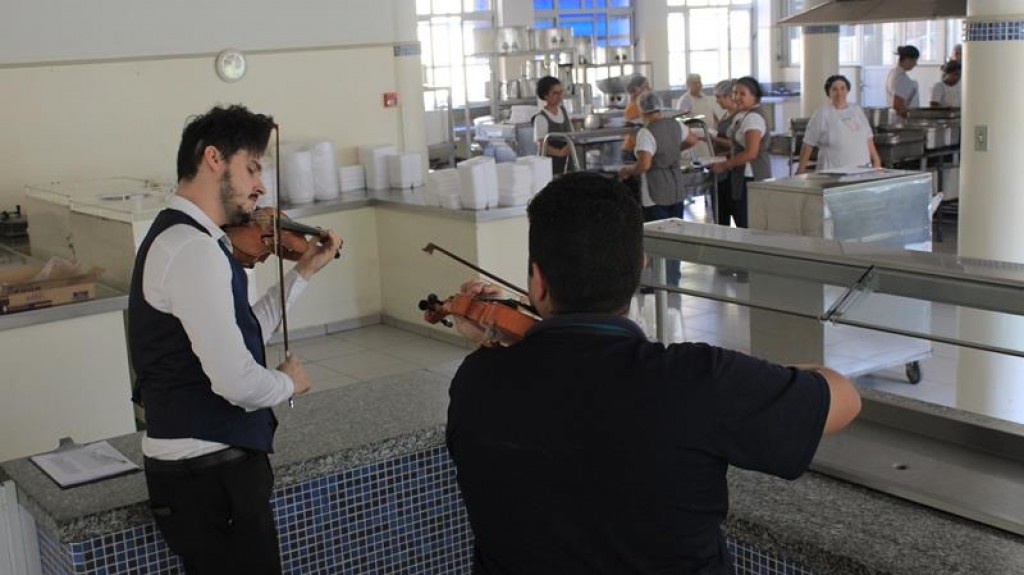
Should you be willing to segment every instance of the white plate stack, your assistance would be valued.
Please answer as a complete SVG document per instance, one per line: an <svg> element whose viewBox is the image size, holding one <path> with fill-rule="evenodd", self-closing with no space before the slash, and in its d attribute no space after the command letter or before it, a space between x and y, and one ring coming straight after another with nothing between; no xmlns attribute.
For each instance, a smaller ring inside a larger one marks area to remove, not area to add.
<svg viewBox="0 0 1024 575"><path fill-rule="evenodd" d="M460 188L460 178L458 169L443 169L433 171L427 174L424 192L424 204L429 205L434 205L451 209L461 209Z"/></svg>
<svg viewBox="0 0 1024 575"><path fill-rule="evenodd" d="M341 193L366 189L365 171L362 165L352 165L350 166L343 166L339 167L338 172Z"/></svg>
<svg viewBox="0 0 1024 575"><path fill-rule="evenodd" d="M532 177L531 176L532 183L530 191L531 195L538 192L552 180L552 164L551 157L545 156L523 156L516 159L516 164L529 166Z"/></svg>
<svg viewBox="0 0 1024 575"><path fill-rule="evenodd" d="M525 205L531 196L532 178L533 174L529 166L514 163L497 164L498 190L499 194L498 201L498 206L518 206Z"/></svg>
<svg viewBox="0 0 1024 575"><path fill-rule="evenodd" d="M398 154L386 157L391 188L404 188L423 186L422 164L422 154L414 152L405 152Z"/></svg>
<svg viewBox="0 0 1024 575"><path fill-rule="evenodd" d="M335 149L333 143L329 141L321 141L313 145L310 150L312 164L314 196L316 201L324 201L336 199L339 194L339 186L337 164L335 157Z"/></svg>
<svg viewBox="0 0 1024 575"><path fill-rule="evenodd" d="M364 167L367 189L376 191L390 189L390 184L386 157L398 153L397 149L389 144L384 146L361 146L358 150L359 163Z"/></svg>
<svg viewBox="0 0 1024 575"><path fill-rule="evenodd" d="M479 210L497 206L498 200L498 182L496 164L493 158L485 156L478 156L458 164L460 196L462 208Z"/></svg>

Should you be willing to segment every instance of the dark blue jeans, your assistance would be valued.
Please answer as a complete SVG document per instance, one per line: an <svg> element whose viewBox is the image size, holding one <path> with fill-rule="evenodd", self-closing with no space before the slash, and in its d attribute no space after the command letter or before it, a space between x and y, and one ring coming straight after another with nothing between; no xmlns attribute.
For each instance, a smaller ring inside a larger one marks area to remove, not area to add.
<svg viewBox="0 0 1024 575"><path fill-rule="evenodd" d="M648 222L658 220L669 218L683 218L684 202L668 206L656 205L643 207L644 220ZM673 286L678 286L681 276L679 260L666 260L666 284Z"/></svg>

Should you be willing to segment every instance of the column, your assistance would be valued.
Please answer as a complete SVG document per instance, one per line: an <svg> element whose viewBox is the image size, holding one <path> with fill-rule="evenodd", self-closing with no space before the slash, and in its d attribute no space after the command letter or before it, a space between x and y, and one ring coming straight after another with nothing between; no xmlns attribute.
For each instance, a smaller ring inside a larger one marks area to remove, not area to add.
<svg viewBox="0 0 1024 575"><path fill-rule="evenodd" d="M1019 75L1009 71L1024 69L1024 16L1020 16L1020 0L968 0L964 42L964 70L961 82L963 94L959 228L959 256L1024 263L1024 227L1020 224L1024 210L1024 195L1021 191L1020 144L1019 126L1024 125L1024 108L1007 100L1007 95L1019 93L1021 84ZM1024 359L961 348L959 353L956 400L959 408L1024 422ZM990 313L962 310L959 317L959 329L962 336L976 338L998 338L1024 342L1024 317L997 317ZM980 143L975 136L976 129L987 130L987 136Z"/></svg>
<svg viewBox="0 0 1024 575"><path fill-rule="evenodd" d="M809 117L828 100L823 88L826 78L839 72L839 26L807 26L802 28L802 43L803 47L801 71L801 117ZM777 126L778 130L788 129L788 126Z"/></svg>
<svg viewBox="0 0 1024 575"><path fill-rule="evenodd" d="M417 38L417 17L415 0L396 0L394 6L395 16L394 21L395 31L394 36L395 86L399 96L398 111L401 117L401 148L405 151L422 153L424 170L428 162L425 127L425 116L422 85L421 48Z"/></svg>

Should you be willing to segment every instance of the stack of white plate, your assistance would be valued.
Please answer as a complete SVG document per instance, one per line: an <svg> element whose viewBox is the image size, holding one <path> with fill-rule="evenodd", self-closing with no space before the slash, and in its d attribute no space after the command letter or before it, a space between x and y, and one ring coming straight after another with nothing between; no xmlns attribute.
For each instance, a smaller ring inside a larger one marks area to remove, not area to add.
<svg viewBox="0 0 1024 575"><path fill-rule="evenodd" d="M399 154L395 146L387 145L385 146L361 146L358 150L359 162L364 168L367 187L371 190L386 190L390 188L390 182L386 157L392 155Z"/></svg>
<svg viewBox="0 0 1024 575"><path fill-rule="evenodd" d="M493 158L485 156L479 156L459 163L456 169L459 174L460 199L463 208L478 210L498 206L498 182L496 164Z"/></svg>
<svg viewBox="0 0 1024 575"><path fill-rule="evenodd" d="M532 172L529 166L523 164L506 163L497 165L498 189L498 206L516 206L525 205L531 196L532 178Z"/></svg>
<svg viewBox="0 0 1024 575"><path fill-rule="evenodd" d="M531 195L538 192L552 180L552 162L551 157L545 156L523 156L516 159L516 164L529 166L531 173L531 178L532 182L530 191Z"/></svg>
<svg viewBox="0 0 1024 575"><path fill-rule="evenodd" d="M454 169L434 170L427 174L424 192L424 204L429 205L435 205L452 209L461 209L460 190L460 179L458 170Z"/></svg>
<svg viewBox="0 0 1024 575"><path fill-rule="evenodd" d="M362 165L353 165L349 166L341 166L338 170L338 174L341 192L348 192L365 189L366 187L365 171Z"/></svg>
<svg viewBox="0 0 1024 575"><path fill-rule="evenodd" d="M390 184L392 188L408 188L422 186L423 182L422 167L423 163L421 154L414 152L406 152L386 157L387 161Z"/></svg>

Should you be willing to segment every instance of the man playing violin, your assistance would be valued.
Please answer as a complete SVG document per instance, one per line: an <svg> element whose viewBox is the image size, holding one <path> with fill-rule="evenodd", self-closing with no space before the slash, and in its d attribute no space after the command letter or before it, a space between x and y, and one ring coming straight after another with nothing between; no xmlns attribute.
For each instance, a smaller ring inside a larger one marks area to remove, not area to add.
<svg viewBox="0 0 1024 575"><path fill-rule="evenodd" d="M245 272L231 256L231 246L221 226L246 222L264 191L260 163L275 125L270 117L252 113L243 106L217 107L191 120L183 131L177 158L178 188L157 217L137 252L129 298L129 331L131 359L138 380L134 399L145 408L147 428L142 441L151 512L170 549L181 557L187 574L281 573L277 536L269 501L274 479L268 459L277 422L270 408L310 389L310 381L299 359L290 356L274 370L266 367L264 345L283 316L276 286L250 307ZM310 278L331 261L342 240L331 230L300 258L283 280L289 306L298 299Z"/></svg>
<svg viewBox="0 0 1024 575"><path fill-rule="evenodd" d="M790 479L806 471L823 433L832 433L849 424L860 410L860 398L850 380L825 366L781 366L737 352L701 343L662 344L650 341L626 315L644 264L641 209L620 182L580 172L552 182L529 203L529 299L542 318L518 343L481 348L466 357L451 384L446 438L475 537L474 574L616 574L627 573L732 574L733 568L721 528L728 509L726 474L729 464ZM469 281L462 292L490 294L491 288ZM471 337L483 337L483 332L462 320L460 330Z"/></svg>

